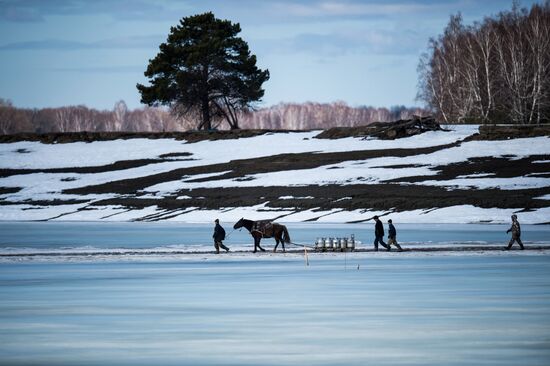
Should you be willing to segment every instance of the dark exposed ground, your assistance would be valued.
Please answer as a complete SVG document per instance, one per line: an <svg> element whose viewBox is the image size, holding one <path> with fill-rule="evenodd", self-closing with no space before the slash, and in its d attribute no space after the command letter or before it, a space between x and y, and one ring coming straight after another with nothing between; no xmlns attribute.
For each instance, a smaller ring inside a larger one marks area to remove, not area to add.
<svg viewBox="0 0 550 366"><path fill-rule="evenodd" d="M387 181L392 183L401 182L413 183L429 180L449 180L457 178L459 176L463 176L475 174L488 174L492 178L508 178L529 175L540 177L550 177L550 162L540 163L532 163L541 160L550 161L550 155L533 155L528 157L520 159L513 159L502 157L494 157L472 158L464 162L450 164L430 168L438 173L434 177L424 176L412 176L394 179Z"/></svg>
<svg viewBox="0 0 550 366"><path fill-rule="evenodd" d="M28 200L15 202L18 204L22 204L36 206L55 206L62 205L79 204L88 202L88 200L82 199L84 200L69 199L65 200L59 199L52 200ZM10 205L15 203L7 200L0 200L0 206Z"/></svg>
<svg viewBox="0 0 550 366"><path fill-rule="evenodd" d="M179 179L187 175L231 171L221 176L192 180L196 182L220 179L242 179L250 175L277 171L306 169L353 160L359 160L384 156L405 156L428 153L455 146L459 143L419 149L396 149L314 154L285 154L263 158L232 161L228 163L182 169L149 176L64 191L68 194L88 194L115 193L132 196L100 201L93 205L119 205L134 208L140 208L156 205L169 211L179 212L187 208L214 209L221 207L234 207L253 206L268 201L267 207L282 209L295 208L299 210L316 209L324 210L335 209L354 210L368 208L379 210L394 208L399 211L468 204L486 208L498 207L507 208L523 207L528 210L547 206L547 201L535 198L550 193L548 188L522 190L476 189L463 189L449 190L443 187L415 185L409 184L430 180L443 180L454 179L459 176L475 174L492 174L496 177L515 177L532 173L547 174L550 170L550 163L531 163L537 160L550 160L550 156L541 155L515 160L504 158L494 158L472 159L466 162L435 167L433 176L406 177L379 184L287 186L200 189L182 190L172 196L161 199L138 198L141 190L156 184ZM315 197L304 199L280 199L281 196L304 197ZM177 196L189 196L191 199L177 200Z"/></svg>
<svg viewBox="0 0 550 366"><path fill-rule="evenodd" d="M207 140L234 139L244 137L251 137L275 132L279 133L290 132L285 130L271 130L267 129L263 130L247 129L241 130L230 130L226 131L222 130L198 131L172 132L85 132L47 133L42 134L32 133L23 133L8 135L0 135L0 143L9 143L23 141L39 141L46 144L59 143L83 142L106 141L121 139L129 139L138 138L157 139L172 138L178 140L185 140L190 143Z"/></svg>
<svg viewBox="0 0 550 366"><path fill-rule="evenodd" d="M69 194L113 193L126 194L134 194L147 187L164 182L178 180L187 175L193 175L229 171L231 172L211 178L207 180L216 180L236 178L243 178L249 175L279 171L307 169L354 160L361 160L387 156L402 157L420 154L426 154L456 146L460 143L453 143L433 147L409 149L394 149L357 151L330 153L314 153L286 154L250 159L234 160L227 163L201 166L178 169L172 171L134 179L130 179L93 186L72 189L62 192ZM201 182L208 179L196 179L190 182Z"/></svg>
<svg viewBox="0 0 550 366"><path fill-rule="evenodd" d="M81 174L88 173L100 173L119 170L134 168L156 163L160 163L174 160L162 159L144 159L140 160L136 160L118 161L112 164L100 166L75 167L43 169L0 169L0 177L6 177L15 175L39 173L77 173Z"/></svg>
<svg viewBox="0 0 550 366"><path fill-rule="evenodd" d="M417 176L398 178L375 184L287 186L226 188L182 190L171 196L158 199L138 198L144 195L143 189L163 182L176 181L186 178L188 182L199 182L222 179L253 180L253 175L261 173L307 169L330 165L336 169L340 163L357 160L357 164L363 164L362 160L383 157L404 157L430 153L460 145L460 142L424 148L373 150L326 153L283 154L253 159L234 160L227 163L178 169L164 173L67 190L61 193L78 195L112 193L121 195L121 197L93 202L92 206L117 205L130 209L157 206L167 212L148 216L146 220L165 219L191 209L219 209L225 207L255 206L267 202L266 206L282 211L290 209L295 211L312 209L322 211L333 209L352 210L370 209L403 211L434 208L468 204L484 208L522 208L529 210L548 206L548 201L536 198L550 193L550 188L509 190L489 189L450 189L442 187L417 185L425 180L451 180L461 176L476 174L487 174L492 178L506 178L524 176L550 177L550 155L537 155L515 160L508 157L494 157L476 158L460 163L430 167L434 174L430 176ZM94 133L0 136L0 142L30 140L46 142L62 142L108 140L120 138L168 138L185 139L191 142L207 139L211 140L254 136L273 132L268 130L239 130L235 131L221 131L174 133ZM169 161L194 159L190 153L174 153L148 159L120 161L108 165L88 167L70 167L38 170L34 169L0 169L0 177L36 173L99 173L132 168ZM489 140L548 135L548 128L512 128L486 127L481 133L469 137L464 141L485 139ZM70 199L50 201L28 201L23 203L39 206L82 203L87 201ZM334 129L328 138L341 138L363 133L360 128ZM189 180L193 175L228 172L218 176ZM16 193L20 188L0 187L0 194ZM405 168L411 165L401 164L383 168ZM17 203L0 199L0 206ZM294 199L279 199L283 196L292 196ZM176 199L185 195L191 199ZM533 161L546 161L539 164Z"/></svg>
<svg viewBox="0 0 550 366"><path fill-rule="evenodd" d="M521 138L541 136L550 136L550 124L545 124L543 125L481 125L479 128L479 134L474 136L474 139L485 140L504 140L512 138Z"/></svg>
<svg viewBox="0 0 550 366"><path fill-rule="evenodd" d="M335 139L352 136L357 137L374 137L386 140L392 140L416 135L431 131L438 131L443 130L433 117L422 117L414 116L412 119L400 120L392 122L376 122L364 126L350 127L337 127L328 129L317 135L316 138L325 139Z"/></svg>
<svg viewBox="0 0 550 366"><path fill-rule="evenodd" d="M106 141L121 139L146 138L151 139L172 138L178 140L186 140L190 143L206 140L233 139L244 137L251 137L271 133L298 132L305 132L305 130L296 131L286 130L273 130L241 129L225 131L225 130L171 132L91 132L85 131L81 132L51 133L23 133L7 135L0 135L0 143L9 143L23 141L39 141L43 143L60 143ZM550 136L550 125L481 125L479 134L473 139L494 140L523 137ZM322 132L315 138L338 138L366 136L376 127L382 126L387 123L380 122L367 125L354 127L335 127Z"/></svg>
<svg viewBox="0 0 550 366"><path fill-rule="evenodd" d="M266 187L250 187L214 189L204 188L189 190L181 190L178 194L192 197L191 199L179 200L174 196L163 199L117 198L95 202L94 205L119 205L135 208L140 208L156 205L167 210L180 210L191 207L202 209L217 209L221 207L239 207L256 205L269 201L267 206L282 209L295 208L299 210L315 209L326 210L336 208L347 210L371 208L375 210L387 210L391 208L402 211L468 204L486 208L498 207L505 208L523 207L530 209L545 207L549 204L545 201L532 198L549 193L549 189L536 189L505 191L497 189L473 190L447 190L441 187L413 185L381 184L370 184L368 185L338 185L287 187L276 186ZM280 199L281 196L291 196L299 198L289 199ZM349 196L352 199L341 199ZM299 197L314 197L312 199Z"/></svg>
<svg viewBox="0 0 550 366"><path fill-rule="evenodd" d="M0 195L5 194L17 193L17 192L21 190L21 188L13 187L0 187Z"/></svg>

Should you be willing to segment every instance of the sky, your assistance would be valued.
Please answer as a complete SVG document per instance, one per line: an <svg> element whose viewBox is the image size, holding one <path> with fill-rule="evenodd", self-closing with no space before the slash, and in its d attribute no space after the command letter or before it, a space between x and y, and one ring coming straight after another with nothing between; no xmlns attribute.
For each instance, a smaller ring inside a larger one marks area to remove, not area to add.
<svg viewBox="0 0 550 366"><path fill-rule="evenodd" d="M285 0L0 0L0 98L11 100L17 107L36 108L82 105L99 109L112 109L117 101L124 100L130 109L141 107L137 83L148 83L143 74L149 61L158 53L158 45L165 42L171 26L175 26L184 17L210 11L217 17L241 24L241 35L257 58L259 67L270 71L270 80L264 84L265 94L260 107L266 107L283 102L327 102L342 101L352 106L390 107L396 105L421 106L421 102L415 100L418 80L416 71L420 55L426 50L429 38L441 34L451 14L462 12L465 23L469 24L511 8L512 0L387 0L349 0L345 1L315 0L290 1ZM519 3L525 7L537 1L523 1Z"/></svg>

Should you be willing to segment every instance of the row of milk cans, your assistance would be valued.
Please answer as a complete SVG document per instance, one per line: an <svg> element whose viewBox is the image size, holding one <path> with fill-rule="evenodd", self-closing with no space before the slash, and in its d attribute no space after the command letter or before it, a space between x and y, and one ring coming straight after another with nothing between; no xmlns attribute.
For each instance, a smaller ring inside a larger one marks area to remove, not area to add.
<svg viewBox="0 0 550 366"><path fill-rule="evenodd" d="M353 233L350 238L345 237L343 238L329 237L317 238L315 245L315 250L320 251L355 251L355 239Z"/></svg>

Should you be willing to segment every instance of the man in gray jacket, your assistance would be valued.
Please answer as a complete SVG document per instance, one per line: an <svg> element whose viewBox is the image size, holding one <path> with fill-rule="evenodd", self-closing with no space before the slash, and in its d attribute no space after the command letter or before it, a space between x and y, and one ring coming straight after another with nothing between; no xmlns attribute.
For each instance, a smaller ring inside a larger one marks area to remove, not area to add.
<svg viewBox="0 0 550 366"><path fill-rule="evenodd" d="M388 222L388 235L387 250L389 251L391 250L391 246L392 244L396 246L400 252L404 250L401 247L397 242L396 237L396 230L393 224L391 219L389 219Z"/></svg>
<svg viewBox="0 0 550 366"><path fill-rule="evenodd" d="M521 235L521 230L519 222L516 215L515 214L511 216L512 222L512 226L508 229L506 233L512 232L512 237L507 247L506 246L506 250L510 250L516 240L522 250L524 250L524 247L520 237Z"/></svg>

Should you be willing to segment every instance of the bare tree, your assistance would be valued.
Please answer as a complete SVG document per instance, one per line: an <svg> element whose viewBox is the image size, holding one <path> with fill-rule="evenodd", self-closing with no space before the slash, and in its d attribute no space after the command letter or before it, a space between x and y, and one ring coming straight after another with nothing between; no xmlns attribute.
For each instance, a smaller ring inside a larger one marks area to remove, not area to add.
<svg viewBox="0 0 550 366"><path fill-rule="evenodd" d="M31 121L31 110L25 109L21 109L14 107L11 101L0 98L0 134L10 134L18 132L33 132L34 130Z"/></svg>
<svg viewBox="0 0 550 366"><path fill-rule="evenodd" d="M540 6L534 6L531 11L528 17L528 23L526 33L530 54L532 55L531 64L532 73L531 92L531 99L528 123L535 123L539 124L543 118L548 120L548 111L550 107L550 96L548 88L550 85L550 57L549 53L550 45L550 3L546 2L546 9ZM543 110L546 115L543 116Z"/></svg>
<svg viewBox="0 0 550 366"><path fill-rule="evenodd" d="M123 126L125 125L125 120L128 112L128 108L126 104L123 100L121 100L114 104L112 123L109 127L109 130L116 131L121 131Z"/></svg>
<svg viewBox="0 0 550 366"><path fill-rule="evenodd" d="M493 93L494 89L495 79L494 69L495 49L496 38L493 23L494 22L490 21L487 24L481 25L478 32L474 32L475 37L474 38L479 54L481 71L476 84L478 86L478 90L477 94L479 95L478 102L479 113L483 123L489 121L489 117L492 112L494 104L494 97Z"/></svg>
<svg viewBox="0 0 550 366"><path fill-rule="evenodd" d="M11 101L0 98L0 134L8 134L13 132L14 128L14 122L16 110L12 105Z"/></svg>
<svg viewBox="0 0 550 366"><path fill-rule="evenodd" d="M421 57L418 69L419 73L419 90L417 98L425 102L427 107L446 122L462 122L469 121L485 123L491 122L540 123L549 119L550 103L549 87L550 83L550 58L548 50L550 45L550 1L546 1L544 5L534 4L529 11L514 4L511 11L502 12L495 18L487 18L482 22L464 28L460 14L452 16L442 35L437 39L431 39L428 46L428 51Z"/></svg>

